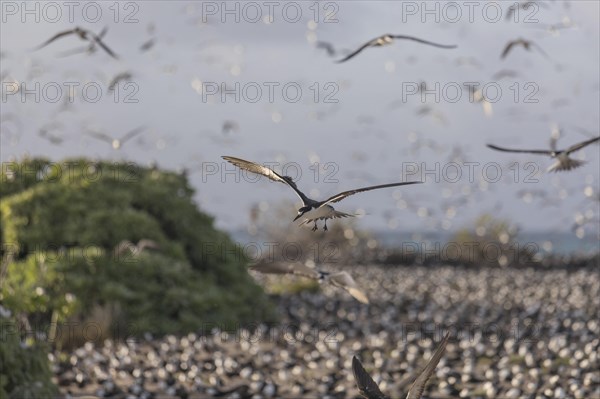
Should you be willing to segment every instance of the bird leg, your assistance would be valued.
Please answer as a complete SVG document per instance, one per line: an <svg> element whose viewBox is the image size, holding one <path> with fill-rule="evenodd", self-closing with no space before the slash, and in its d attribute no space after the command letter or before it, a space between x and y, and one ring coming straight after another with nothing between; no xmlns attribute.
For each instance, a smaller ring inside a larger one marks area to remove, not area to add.
<svg viewBox="0 0 600 399"><path fill-rule="evenodd" d="M324 224L323 230L326 231L328 231L327 224L327 219L325 219Z"/></svg>
<svg viewBox="0 0 600 399"><path fill-rule="evenodd" d="M318 229L317 226L317 222L315 219L314 224L314 225L312 229L313 232L317 230Z"/></svg>

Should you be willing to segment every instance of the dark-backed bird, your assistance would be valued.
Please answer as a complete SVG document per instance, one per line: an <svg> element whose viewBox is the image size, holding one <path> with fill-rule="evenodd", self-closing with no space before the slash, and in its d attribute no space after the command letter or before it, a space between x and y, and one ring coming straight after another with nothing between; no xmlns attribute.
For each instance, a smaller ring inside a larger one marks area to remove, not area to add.
<svg viewBox="0 0 600 399"><path fill-rule="evenodd" d="M352 195L362 192L383 188L422 183L419 181L394 183L366 187L345 191L330 197L323 201L319 201L309 198L301 191L297 187L291 177L278 174L271 169L254 162L248 161L238 158L227 156L221 157L241 169L267 177L271 180L287 184L288 186L292 188L303 202L303 206L298 209L298 213L294 220L295 221L301 217L305 218L302 224L307 224L314 223L312 230L317 231L317 220L324 220L324 225L323 230L327 232L327 220L337 218L353 217L354 215L337 211L329 204L338 202Z"/></svg>
<svg viewBox="0 0 600 399"><path fill-rule="evenodd" d="M384 34L367 42L361 46L359 48L342 59L335 62L340 63L345 62L354 57L367 48L372 47L377 47L391 44L395 39L408 40L415 41L419 43L425 44L441 48L449 49L456 48L456 45L445 45L432 42L414 37L413 36L401 35Z"/></svg>
<svg viewBox="0 0 600 399"><path fill-rule="evenodd" d="M505 59L511 50L516 46L521 46L527 51L531 51L532 48L536 48L541 54L547 58L549 58L548 54L538 45L532 41L521 38L517 38L519 39L512 40L507 43L501 55L501 59Z"/></svg>
<svg viewBox="0 0 600 399"><path fill-rule="evenodd" d="M115 138L111 137L105 133L94 131L88 133L91 137L110 143L113 149L118 150L128 141L142 132L146 128L143 126L134 129L130 131L120 138Z"/></svg>
<svg viewBox="0 0 600 399"><path fill-rule="evenodd" d="M518 153L526 153L543 155L547 155L557 160L547 170L548 172L557 171L567 171L581 166L586 162L579 160L573 159L569 157L570 154L600 140L600 136L573 145L563 150L558 150L554 148L547 150L532 150L510 149L501 147L491 144L486 144L490 148L500 151ZM551 147L554 147L555 140L551 140Z"/></svg>
<svg viewBox="0 0 600 399"><path fill-rule="evenodd" d="M255 271L266 274L291 274L315 280L321 283L327 283L339 288L346 290L353 297L362 303L368 304L369 300L365 294L358 286L350 274L344 271L331 273L312 268L302 263L263 262L249 267L249 269Z"/></svg>
<svg viewBox="0 0 600 399"><path fill-rule="evenodd" d="M449 338L449 331L444 337L435 352L425 367L419 374L411 386L406 396L406 399L420 399L424 391L426 384L430 378L445 351ZM353 372L357 386L361 395L367 399L388 399L388 397L382 393L378 386L366 371L359 360L354 356L352 360L352 364Z"/></svg>
<svg viewBox="0 0 600 399"><path fill-rule="evenodd" d="M48 45L58 39L64 37L74 34L78 36L82 40L90 42L90 46L96 44L99 46L113 58L118 59L118 56L106 45L102 42L100 34L99 36L90 31L83 29L79 27L75 27L74 29L63 31L56 34L45 42L39 46L34 49L38 50ZM106 32L103 32L102 35Z"/></svg>

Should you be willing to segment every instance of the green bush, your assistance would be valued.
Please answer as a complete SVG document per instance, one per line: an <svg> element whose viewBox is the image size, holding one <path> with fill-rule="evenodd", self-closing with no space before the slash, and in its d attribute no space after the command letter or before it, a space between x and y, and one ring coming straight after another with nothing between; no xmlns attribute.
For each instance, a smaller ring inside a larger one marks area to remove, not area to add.
<svg viewBox="0 0 600 399"><path fill-rule="evenodd" d="M21 343L16 323L13 319L0 316L0 398L36 399L56 397L57 393L56 387L51 383L51 373L48 360L46 345L38 343Z"/></svg>
<svg viewBox="0 0 600 399"><path fill-rule="evenodd" d="M27 313L35 325L44 328L55 321L90 321L90 315L99 309L111 309L111 329L125 324L130 335L138 335L147 332L158 334L196 332L209 322L227 328L262 321L268 322L274 319L274 307L246 271L247 260L226 235L214 228L212 218L198 210L192 199L193 191L184 175L142 167L129 163L94 162L83 159L68 160L57 164L41 159L27 160L3 165L0 207L2 234L2 256L13 253L14 261L10 262L0 296L0 300L13 311ZM124 239L135 243L142 239L151 239L159 245L159 249L116 255L113 250Z"/></svg>

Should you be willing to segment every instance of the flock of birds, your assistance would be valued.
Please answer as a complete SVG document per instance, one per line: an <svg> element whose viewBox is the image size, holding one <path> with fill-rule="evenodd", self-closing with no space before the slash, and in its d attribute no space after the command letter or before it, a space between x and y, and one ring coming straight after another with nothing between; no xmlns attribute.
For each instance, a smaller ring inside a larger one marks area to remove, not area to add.
<svg viewBox="0 0 600 399"><path fill-rule="evenodd" d="M423 183L419 181L394 183L364 187L345 191L321 201L311 199L299 189L291 177L282 175L267 167L257 163L230 156L221 157L240 169L266 177L271 180L285 184L295 191L302 203L293 221L303 218L301 224L306 225L313 224L312 231L318 230L317 221L324 221L323 230L327 231L327 220L356 216L335 210L330 204L338 202L354 194L378 189ZM291 263L263 261L249 267L249 269L263 274L287 274L299 276L344 289L359 302L369 304L368 296L358 286L350 274L346 271L330 272L319 270L299 262ZM567 171L582 165L583 161L570 158L570 154L600 140L599 136L571 146L563 150L556 150L556 139L551 140L551 150L514 150L487 144L490 148L501 151L549 155L557 161L548 168L548 171ZM406 397L408 399L420 399L426 384L444 353L449 336L449 332L444 338L430 360L415 380ZM361 395L368 399L383 399L387 398L366 371L358 359L353 357L352 366L355 379Z"/></svg>
<svg viewBox="0 0 600 399"><path fill-rule="evenodd" d="M356 215L335 210L331 204L336 203L354 194L378 189L424 183L420 181L400 182L369 186L342 192L323 200L315 200L310 198L300 190L290 176L284 176L261 164L225 155L223 159L244 170L264 176L273 181L284 183L292 189L303 203L293 220L302 219L301 224L306 225L312 224L312 231L318 230L317 221L323 221L323 230L327 232L327 221L331 219L351 217ZM291 274L315 280L321 283L327 283L345 290L357 300L365 304L369 303L368 297L358 286L350 274L344 271L330 272L319 270L301 263L262 262L251 266L249 270L271 274ZM551 140L550 150L540 150L509 149L492 144L486 145L491 149L504 152L525 153L551 156L555 161L547 171L569 171L580 166L585 162L569 157L572 153L600 140L600 136L580 142L562 150L556 149L556 140ZM116 60L120 57L105 43L106 29L97 34L87 29L75 28L59 32L34 49L42 49L60 39L70 36L76 36L87 44L84 48L75 50L75 53L92 53L100 49ZM344 63L356 57L367 49L389 45L398 40L406 40L443 49L454 49L457 45L445 45L407 35L385 34L368 41L335 62ZM410 399L421 398L425 386L443 355L450 335L446 334L431 358L415 380L406 397ZM352 360L352 367L357 386L361 394L367 399L382 399L386 398L377 385L355 356ZM89 131L90 136L109 143L113 149L118 150L126 143L143 132L146 128L142 126L130 131L121 137L114 137L99 131ZM535 49L547 58L547 53L537 44L529 40L521 38L508 42L499 57L506 58L518 45L528 51ZM146 240L135 245L125 240L115 248L115 254L138 253L145 248L156 249L156 243ZM315 47L325 49L330 56L335 56L339 53L332 44L320 40ZM114 88L120 81L128 79L131 75L123 74L114 77L109 86ZM152 47L154 43L152 39L142 45L140 49L144 51ZM231 122L231 126L223 126L223 131L230 131L238 127Z"/></svg>

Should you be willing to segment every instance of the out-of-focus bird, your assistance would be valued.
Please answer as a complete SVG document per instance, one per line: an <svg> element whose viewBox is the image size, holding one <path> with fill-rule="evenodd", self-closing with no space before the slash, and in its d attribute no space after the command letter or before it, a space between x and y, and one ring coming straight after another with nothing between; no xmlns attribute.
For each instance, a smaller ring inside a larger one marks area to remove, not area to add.
<svg viewBox="0 0 600 399"><path fill-rule="evenodd" d="M113 91L118 84L122 81L131 79L134 76L129 72L123 72L114 76L110 82L109 81L108 89L109 91Z"/></svg>
<svg viewBox="0 0 600 399"><path fill-rule="evenodd" d="M263 262L249 267L249 269L258 272L268 274L290 274L304 277L318 281L320 283L327 283L345 290L361 303L369 304L369 300L365 294L358 286L350 274L344 271L331 273L312 268L302 263Z"/></svg>
<svg viewBox="0 0 600 399"><path fill-rule="evenodd" d="M156 39L154 38L152 38L148 40L141 45L140 44L140 48L139 48L141 52L145 52L149 50L155 45L156 41Z"/></svg>
<svg viewBox="0 0 600 399"><path fill-rule="evenodd" d="M124 240L115 246L113 253L116 259L124 255L128 252L132 254L133 256L137 256L147 249L158 250L160 249L160 245L156 242L152 240L148 239L140 239L137 244L134 244L128 240Z"/></svg>
<svg viewBox="0 0 600 399"><path fill-rule="evenodd" d="M532 48L536 48L539 52L547 58L549 58L548 54L538 45L532 41L521 38L517 38L519 39L512 40L507 43L501 55L501 59L505 59L515 46L521 46L527 51L531 51Z"/></svg>
<svg viewBox="0 0 600 399"><path fill-rule="evenodd" d="M111 137L105 133L94 131L87 133L92 137L104 141L110 144L114 150L119 150L125 143L141 133L145 129L144 125L134 129L130 131L120 138L115 138Z"/></svg>
<svg viewBox="0 0 600 399"><path fill-rule="evenodd" d="M566 171L574 169L583 165L586 162L579 160L573 159L569 157L570 154L600 140L600 136L573 145L563 150L557 150L553 147L549 150L532 150L510 149L490 144L486 144L489 148L500 151L518 153L526 153L543 155L547 155L555 159L557 161L546 170L549 172L556 171ZM551 141L551 147L554 146L553 141Z"/></svg>
<svg viewBox="0 0 600 399"><path fill-rule="evenodd" d="M316 48L325 50L327 52L328 56L332 57L336 55L337 53L336 49L335 48L331 43L323 41L318 41L314 44Z"/></svg>
<svg viewBox="0 0 600 399"><path fill-rule="evenodd" d="M356 50L346 56L346 57L335 62L339 63L346 62L360 53L364 50L370 47L378 47L391 44L395 39L415 41L422 44L430 45L435 47L449 49L456 48L456 45L445 45L432 42L415 37L412 36L402 35L384 34L365 43Z"/></svg>
<svg viewBox="0 0 600 399"><path fill-rule="evenodd" d="M352 195L362 192L383 188L422 183L418 181L395 183L365 187L352 190L345 191L335 195L323 201L317 201L309 198L302 192L297 187L290 176L283 176L275 172L269 168L256 163L238 158L227 156L221 157L241 169L267 177L271 180L287 184L288 186L292 188L303 202L303 206L298 209L298 213L294 220L304 217L302 224L307 224L314 223L312 230L317 231L317 220L324 220L324 225L323 230L327 232L327 220L337 218L353 217L354 215L337 211L329 204L338 202Z"/></svg>
<svg viewBox="0 0 600 399"><path fill-rule="evenodd" d="M423 370L419 374L411 386L406 396L406 399L420 399L427 383L444 353L449 339L449 331L444 337L431 358ZM354 356L352 360L352 364L353 372L357 386L361 395L367 399L389 399L381 391L376 383L366 371L359 360Z"/></svg>
<svg viewBox="0 0 600 399"><path fill-rule="evenodd" d="M547 8L547 4L534 1L528 1L521 3L516 3L512 5L507 9L506 16L506 20L510 20L514 16L518 9L525 10L531 9L533 13L536 11L535 7L542 6ZM528 17L526 15L522 17L524 20ZM519 22L521 21L516 21Z"/></svg>
<svg viewBox="0 0 600 399"><path fill-rule="evenodd" d="M79 27L75 27L74 29L63 31L56 34L45 42L34 49L38 50L42 48L63 37L71 35L75 35L82 40L90 42L90 46L91 45L95 46L96 44L99 46L113 58L118 59L118 56L101 40L101 36L97 35L90 31ZM102 36L106 33L101 32Z"/></svg>

